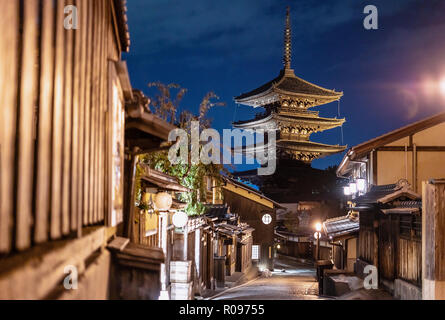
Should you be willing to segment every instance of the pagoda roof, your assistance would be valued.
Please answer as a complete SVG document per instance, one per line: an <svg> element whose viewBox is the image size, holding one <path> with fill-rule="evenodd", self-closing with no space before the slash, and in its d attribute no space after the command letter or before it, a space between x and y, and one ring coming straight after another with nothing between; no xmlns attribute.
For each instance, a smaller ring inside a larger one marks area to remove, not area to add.
<svg viewBox="0 0 445 320"><path fill-rule="evenodd" d="M317 124L325 130L337 127L342 125L347 120L343 119L318 117L318 113L315 114L311 113L301 112L293 114L289 113L284 114L272 112L270 113L262 114L251 120L249 120L234 122L233 125L235 128L246 129L252 129L261 127L265 126L278 128L278 126L272 124L272 122L280 121L283 122L288 122L306 124Z"/></svg>
<svg viewBox="0 0 445 320"><path fill-rule="evenodd" d="M330 145L309 141L285 140L281 140L277 141L277 148L283 148L297 151L306 152L315 152L325 154L331 154L341 152L345 150L347 146L334 145Z"/></svg>
<svg viewBox="0 0 445 320"><path fill-rule="evenodd" d="M298 140L291 140L281 139L276 142L277 149L282 149L294 151L298 151L304 153L319 153L321 157L341 152L345 150L348 146L333 145L329 145L310 141ZM265 145L261 145L257 146L253 145L242 147L238 147L233 149L234 153L238 153L251 154L266 147Z"/></svg>
<svg viewBox="0 0 445 320"><path fill-rule="evenodd" d="M338 92L334 90L330 90L311 83L296 76L292 69L282 69L278 77L272 80L256 89L234 98L237 103L249 105L256 107L262 105L257 101L263 99L271 103L278 101L278 97L281 95L286 96L291 96L305 98L314 98L321 101L322 104L338 100L343 96L343 92Z"/></svg>

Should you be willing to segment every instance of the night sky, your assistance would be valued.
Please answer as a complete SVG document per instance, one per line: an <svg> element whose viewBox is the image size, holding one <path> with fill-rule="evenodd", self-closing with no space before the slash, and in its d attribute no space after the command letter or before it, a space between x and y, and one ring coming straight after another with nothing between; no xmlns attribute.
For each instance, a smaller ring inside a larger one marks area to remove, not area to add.
<svg viewBox="0 0 445 320"><path fill-rule="evenodd" d="M130 53L123 56L127 60L133 87L143 90L148 96L153 92L146 85L151 82L177 83L189 90L181 105L181 109L197 110L203 96L209 91L214 91L228 106L212 110L210 116L214 119L213 127L219 130L231 127L231 121L250 119L255 113L252 107L235 105L233 97L256 88L277 76L282 66L283 39L286 5L291 7L293 49L292 66L297 76L326 88L345 92L340 104L341 116L347 119L343 131L345 145L352 146L407 124L445 110L445 89L442 93L437 83L445 77L445 1L386 0L310 1L248 0L226 1L202 0L155 0L129 0L127 5L131 40ZM363 8L370 3L379 9L379 30L365 30L363 26ZM326 132L312 135L310 140L331 144L342 144L342 131L338 128ZM338 106L335 102L316 108L322 117L337 117ZM312 166L320 168L339 164L343 154L314 161ZM238 166L244 170L249 166Z"/></svg>

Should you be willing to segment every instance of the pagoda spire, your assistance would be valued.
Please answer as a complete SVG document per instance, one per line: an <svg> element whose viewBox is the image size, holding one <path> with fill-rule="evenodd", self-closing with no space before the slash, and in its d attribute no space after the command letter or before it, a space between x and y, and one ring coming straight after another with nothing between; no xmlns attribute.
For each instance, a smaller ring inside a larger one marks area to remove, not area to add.
<svg viewBox="0 0 445 320"><path fill-rule="evenodd" d="M284 54L283 59L284 69L291 69L291 49L292 45L291 40L291 29L290 12L290 8L288 5L287 9L286 18L286 23L284 35Z"/></svg>

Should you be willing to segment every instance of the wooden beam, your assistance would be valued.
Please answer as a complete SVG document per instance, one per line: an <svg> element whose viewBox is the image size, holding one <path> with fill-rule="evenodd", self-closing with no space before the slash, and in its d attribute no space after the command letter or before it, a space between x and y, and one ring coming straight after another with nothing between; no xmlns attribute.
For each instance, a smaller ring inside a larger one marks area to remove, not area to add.
<svg viewBox="0 0 445 320"><path fill-rule="evenodd" d="M63 283L62 280L66 275L64 268L69 265L76 266L80 276L85 268L85 260L98 250L105 247L106 241L106 227L92 227L85 230L85 236L79 239L51 242L43 245L37 246L26 252L3 260L0 266L0 299L43 299L57 287L62 287Z"/></svg>
<svg viewBox="0 0 445 320"><path fill-rule="evenodd" d="M52 111L53 99L54 77L54 12L52 0L43 0L42 6L41 58L40 85L39 117L38 122L38 137L37 146L36 199L35 230L34 239L36 243L41 243L47 241L49 232L48 216L50 204L51 183L50 179L51 175L51 147Z"/></svg>
<svg viewBox="0 0 445 320"><path fill-rule="evenodd" d="M87 34L87 40L86 44L87 48L86 57L86 76L85 99L85 108L84 121L85 125L84 134L84 144L83 146L85 150L84 156L83 191L84 195L83 212L83 222L85 226L91 223L91 209L90 205L91 189L90 178L92 165L90 161L91 145L91 92L92 56L93 52L92 47L93 49L93 7L94 1L86 1L85 3L88 11Z"/></svg>
<svg viewBox="0 0 445 320"><path fill-rule="evenodd" d="M62 234L67 235L71 230L70 226L72 213L71 197L72 187L71 179L72 163L73 138L72 140L73 124L73 92L74 70L74 65L73 61L74 55L74 30L65 30L65 59L66 63L65 68L65 98L63 111L64 113L64 124L63 128L64 132L63 139L63 160L62 183ZM74 5L74 0L66 0L65 5Z"/></svg>
<svg viewBox="0 0 445 320"><path fill-rule="evenodd" d="M65 37L64 20L65 16L64 11L64 1L58 1L57 4L55 24L56 35L55 50L54 98L53 102L52 133L52 142L51 193L51 222L50 231L51 239L57 239L61 237L62 231L61 225L62 221L61 212L62 208L61 203L62 184L63 130L63 115L65 96L64 98L65 54Z"/></svg>
<svg viewBox="0 0 445 320"><path fill-rule="evenodd" d="M16 249L21 250L29 248L31 241L31 229L33 217L32 210L33 188L34 146L35 143L33 134L35 106L37 102L38 76L37 71L38 59L38 30L37 26L39 21L39 0L30 0L23 2L23 30L21 60L21 75L20 84L18 120L18 130L17 177L16 184L17 188L16 195Z"/></svg>
<svg viewBox="0 0 445 320"><path fill-rule="evenodd" d="M19 13L19 1L0 1L0 30L9 30L1 35L0 40L0 83L0 104L2 109L2 113L0 119L0 253L4 253L9 252L12 246L12 227L14 208L14 184L15 152L17 97L18 65Z"/></svg>
<svg viewBox="0 0 445 320"><path fill-rule="evenodd" d="M74 55L73 86L72 117L72 128L71 173L71 223L70 221L71 231L76 231L79 224L78 222L78 218L81 213L81 200L79 180L81 176L79 157L81 145L80 140L80 131L81 123L80 119L81 99L82 49L82 28L83 14L80 17L79 25L80 29L73 31L74 41ZM81 13L83 4L81 0L75 0L75 4Z"/></svg>
<svg viewBox="0 0 445 320"><path fill-rule="evenodd" d="M433 299L441 300L445 299L445 231L445 180L435 180L437 181L423 182L422 222L422 299L427 300Z"/></svg>

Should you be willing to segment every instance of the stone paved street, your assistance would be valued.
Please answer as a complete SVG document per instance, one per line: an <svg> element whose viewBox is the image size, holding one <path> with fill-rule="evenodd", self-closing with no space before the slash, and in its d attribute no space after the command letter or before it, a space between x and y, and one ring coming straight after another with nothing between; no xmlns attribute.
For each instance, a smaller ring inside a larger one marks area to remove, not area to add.
<svg viewBox="0 0 445 320"><path fill-rule="evenodd" d="M318 284L315 278L315 270L312 265L303 263L287 258L282 257L275 261L275 269L270 277L263 276L241 286L227 290L220 295L213 298L213 300L294 300L319 299L318 294Z"/></svg>

